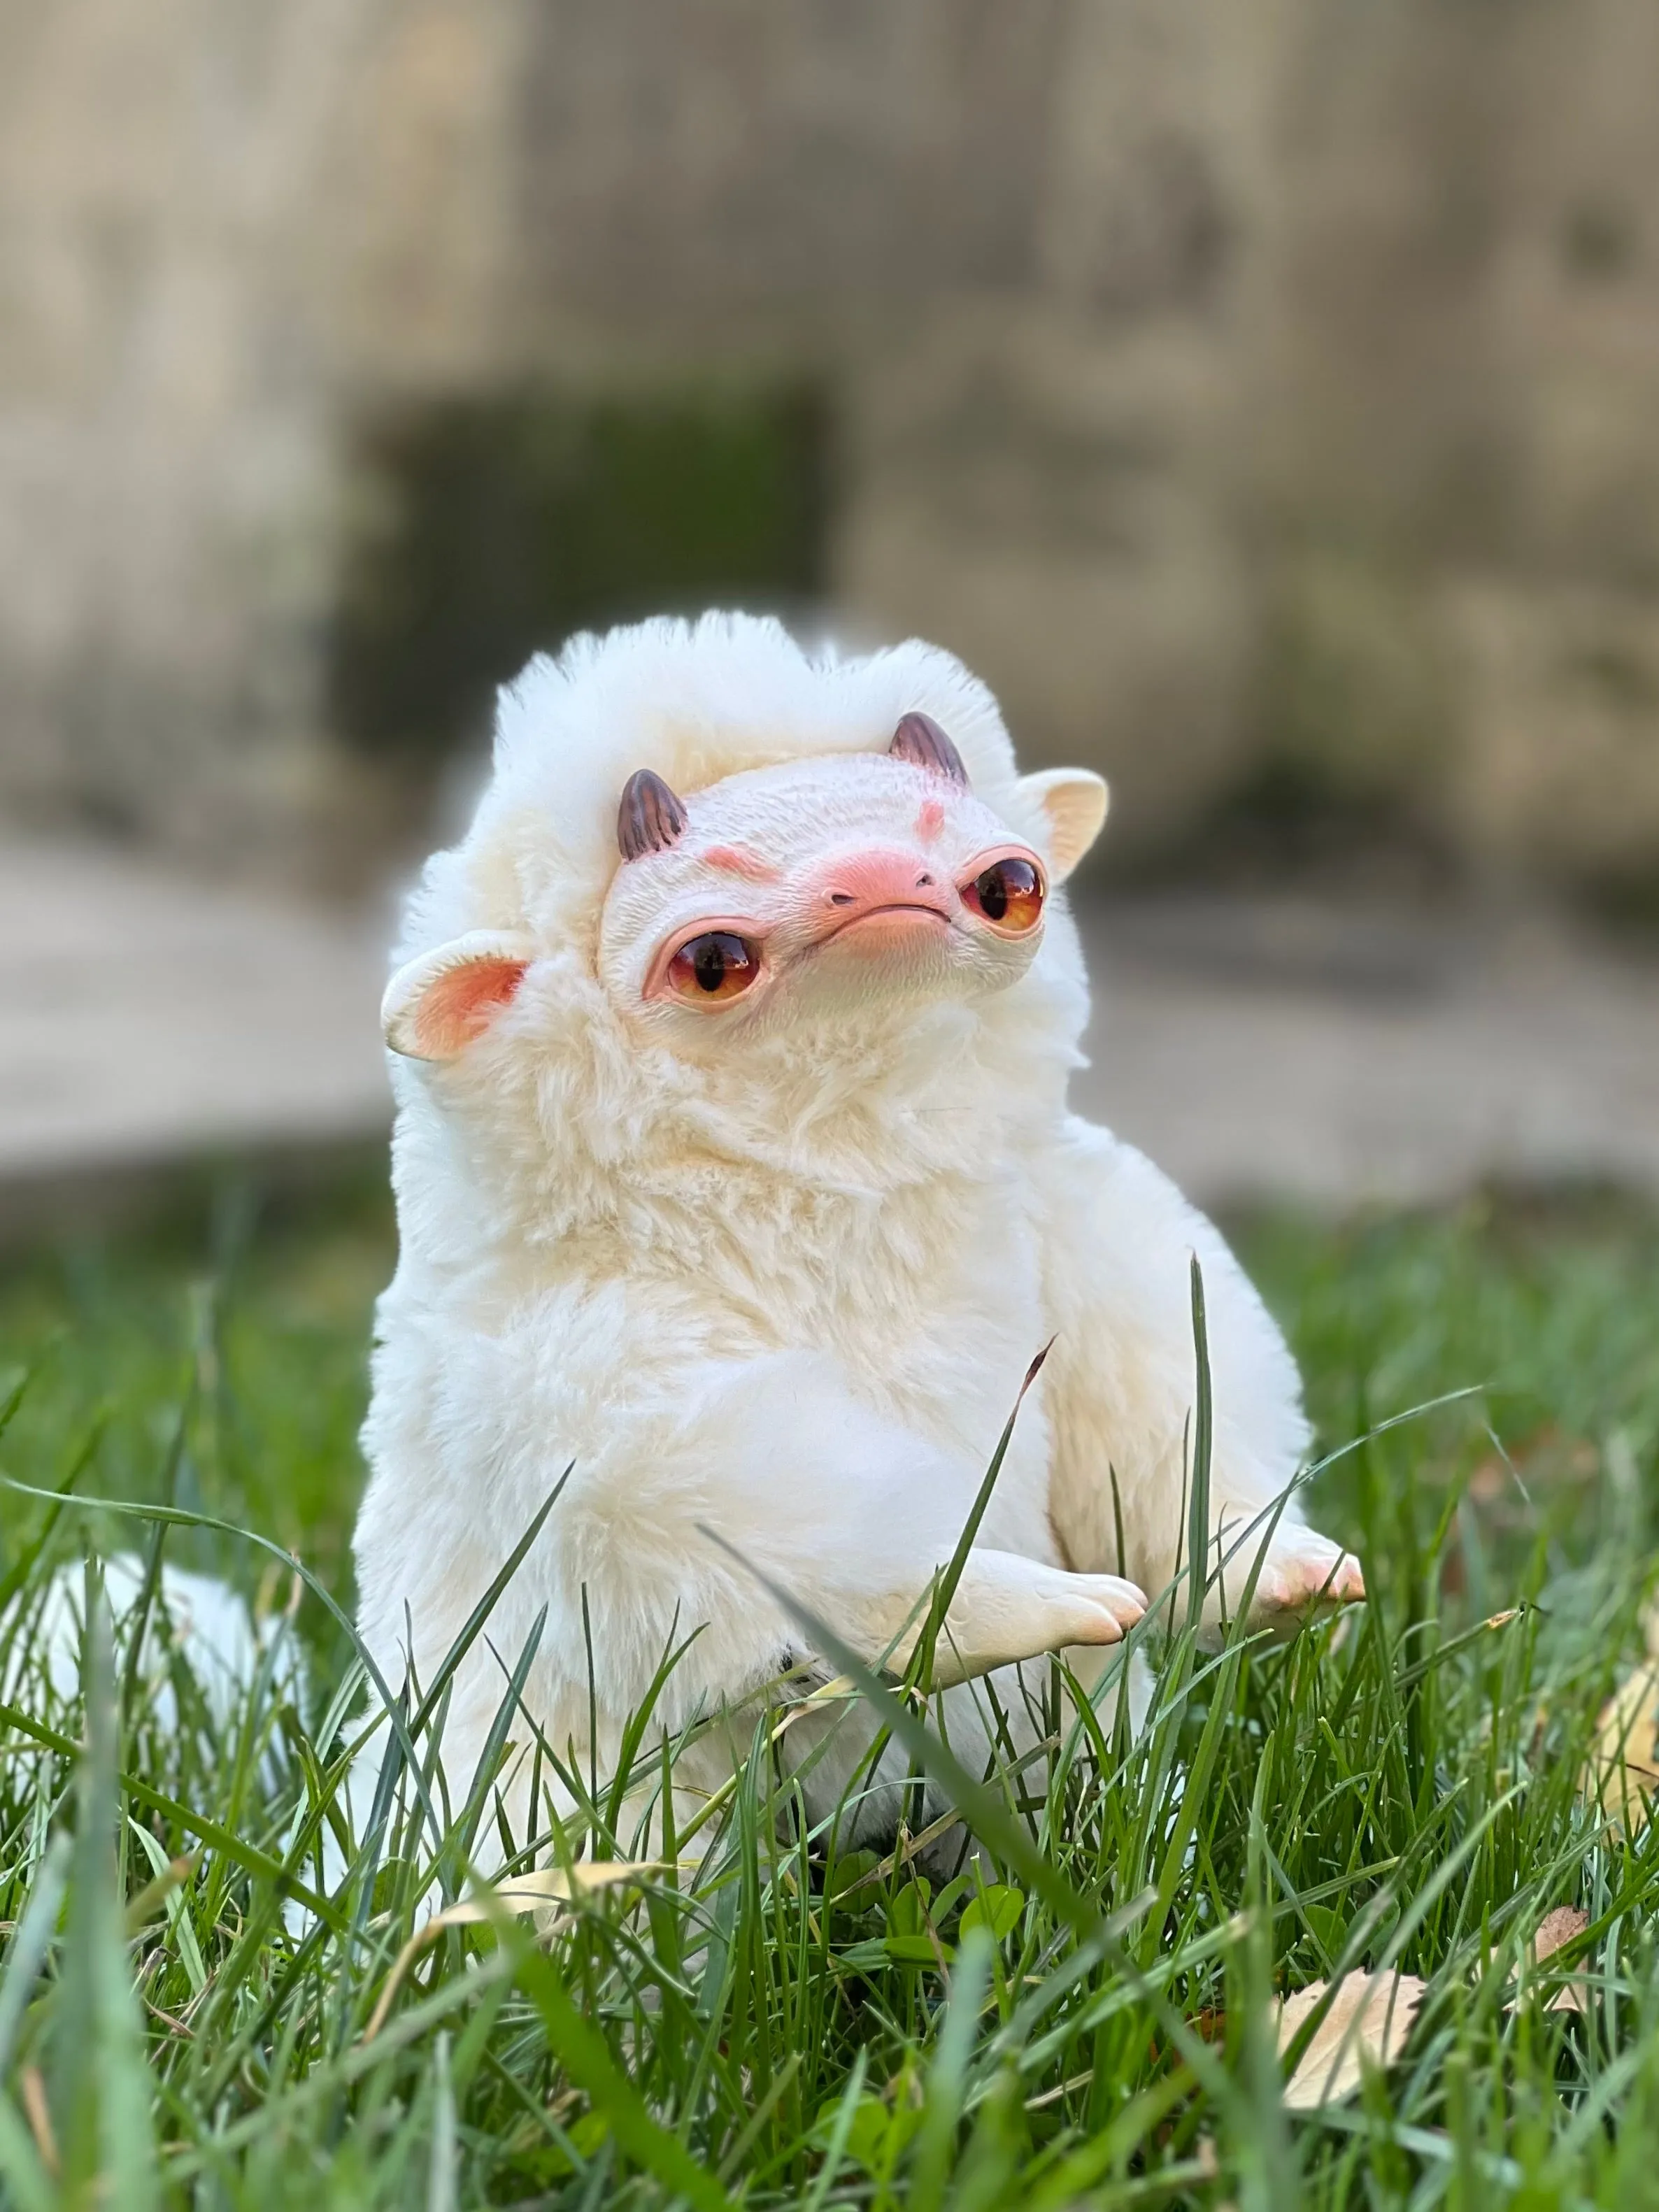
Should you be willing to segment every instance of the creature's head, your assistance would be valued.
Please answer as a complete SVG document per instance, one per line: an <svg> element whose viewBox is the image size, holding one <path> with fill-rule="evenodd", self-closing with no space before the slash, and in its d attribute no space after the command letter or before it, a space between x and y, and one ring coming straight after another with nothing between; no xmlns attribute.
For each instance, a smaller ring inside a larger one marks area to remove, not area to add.
<svg viewBox="0 0 1659 2212"><path fill-rule="evenodd" d="M1049 890L1092 836L1105 802L1096 778L1054 780L1048 787L1056 830L1047 859L974 796L955 744L929 716L914 712L901 720L888 753L811 759L738 773L682 800L650 771L637 771L623 794L619 823L620 865L604 907L598 970L616 1006L689 1051L734 1049L750 1027L868 1014L872 1000L975 998L1012 985L1028 969L1041 941Z"/></svg>
<svg viewBox="0 0 1659 2212"><path fill-rule="evenodd" d="M395 1053L457 1070L444 1094L464 1104L471 1090L501 1098L514 1082L506 1048L539 1060L543 1114L549 1082L559 1085L566 1118L583 1105L557 1054L628 1072L635 1098L651 1084L685 1098L717 1067L760 1090L773 1072L886 1050L927 1008L985 1006L1027 977L1060 920L1054 895L1096 836L1107 810L1104 783L1084 770L1019 777L990 696L948 657L919 646L863 661L812 662L775 626L737 621L617 634L538 678L533 715L509 696L493 784L465 843L435 860L412 911L412 943L386 995L385 1030ZM1077 1024L1067 1012L1055 1062L1062 1068ZM1074 944L1054 974L1076 969Z"/></svg>

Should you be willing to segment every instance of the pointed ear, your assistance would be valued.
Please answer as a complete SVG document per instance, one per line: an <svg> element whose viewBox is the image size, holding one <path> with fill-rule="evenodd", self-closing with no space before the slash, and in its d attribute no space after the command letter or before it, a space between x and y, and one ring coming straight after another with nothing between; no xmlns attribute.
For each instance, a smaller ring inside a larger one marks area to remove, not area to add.
<svg viewBox="0 0 1659 2212"><path fill-rule="evenodd" d="M381 1005L383 1037L392 1049L407 1057L437 1061L454 1059L511 1002L538 948L523 933L478 931L463 936L408 963L392 977Z"/></svg>
<svg viewBox="0 0 1659 2212"><path fill-rule="evenodd" d="M1040 805L1048 819L1050 872L1057 884L1065 881L1093 844L1106 818L1109 797L1106 782L1096 774L1084 769L1063 769L1034 774L1021 779L1019 789Z"/></svg>

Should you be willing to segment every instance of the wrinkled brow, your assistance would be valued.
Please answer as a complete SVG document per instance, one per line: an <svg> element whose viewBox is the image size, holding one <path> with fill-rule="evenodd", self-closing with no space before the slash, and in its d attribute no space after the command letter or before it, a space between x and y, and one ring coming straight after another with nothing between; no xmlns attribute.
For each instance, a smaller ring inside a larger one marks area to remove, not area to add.
<svg viewBox="0 0 1659 2212"><path fill-rule="evenodd" d="M782 871L748 847L718 845L708 849L702 857L706 864L722 872L756 882L773 882L780 879Z"/></svg>

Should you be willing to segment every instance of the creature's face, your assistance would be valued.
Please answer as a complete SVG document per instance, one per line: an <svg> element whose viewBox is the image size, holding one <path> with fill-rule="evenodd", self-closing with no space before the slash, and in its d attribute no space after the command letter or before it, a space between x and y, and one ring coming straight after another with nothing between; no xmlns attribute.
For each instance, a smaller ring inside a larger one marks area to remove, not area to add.
<svg viewBox="0 0 1659 2212"><path fill-rule="evenodd" d="M700 1036L738 1042L752 1026L858 1011L875 997L972 997L1006 987L1026 971L1041 940L1048 883L1042 859L961 786L904 759L854 756L782 765L728 778L684 801L685 829L659 848L648 843L620 866L604 908L599 952L599 977L617 1008L690 1045Z"/></svg>
<svg viewBox="0 0 1659 2212"><path fill-rule="evenodd" d="M878 1002L975 1000L1017 983L1037 955L1050 890L1091 842L1104 812L1104 786L1082 771L1030 779L1048 822L1045 855L976 799L950 738L924 714L902 720L890 751L800 760L732 775L681 799L651 772L636 773L619 798L619 864L599 918L597 977L619 1016L683 1053L733 1052L794 1022L857 1021ZM452 1058L510 1001L535 954L528 942L462 939L405 969L387 994L387 1036L397 1049L428 1058Z"/></svg>

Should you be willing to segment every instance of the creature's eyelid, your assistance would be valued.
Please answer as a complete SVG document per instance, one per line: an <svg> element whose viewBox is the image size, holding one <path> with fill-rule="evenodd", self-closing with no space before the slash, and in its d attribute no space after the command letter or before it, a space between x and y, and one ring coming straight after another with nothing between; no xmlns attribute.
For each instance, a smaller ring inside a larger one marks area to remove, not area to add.
<svg viewBox="0 0 1659 2212"><path fill-rule="evenodd" d="M966 863L966 873L976 873L1000 860L1018 860L1033 865L1046 882L1048 872L1039 853L1032 847L1016 836L1009 836L986 847Z"/></svg>
<svg viewBox="0 0 1659 2212"><path fill-rule="evenodd" d="M766 924L751 916L728 911L711 913L680 921L659 945L647 962L646 987L647 996L676 952L697 937L713 934L732 934L757 945L763 943L768 932Z"/></svg>
<svg viewBox="0 0 1659 2212"><path fill-rule="evenodd" d="M970 861L957 890L964 905L1003 936L1031 936L1041 920L1048 893L1048 873L1036 853L1012 841L987 851Z"/></svg>
<svg viewBox="0 0 1659 2212"><path fill-rule="evenodd" d="M763 932L741 917L708 917L677 929L657 951L647 969L642 994L647 1000L687 997L684 990L672 988L676 968L700 943L720 941L728 947L734 943L743 950L744 975L738 990L715 994L704 984L705 998L693 992L690 1002L711 1006L726 1002L759 982L765 970Z"/></svg>

